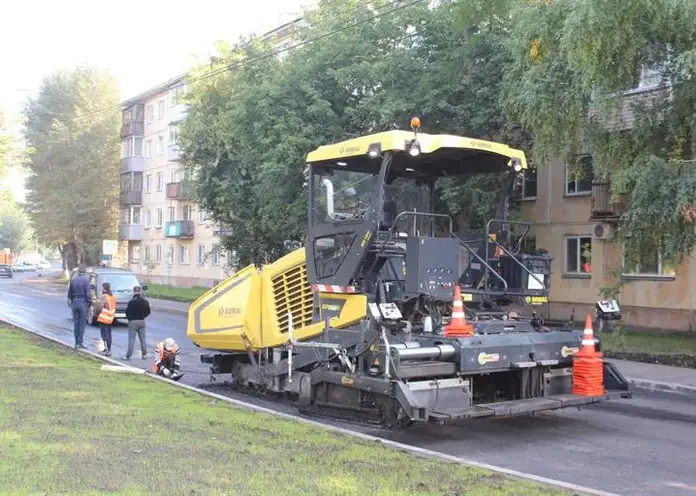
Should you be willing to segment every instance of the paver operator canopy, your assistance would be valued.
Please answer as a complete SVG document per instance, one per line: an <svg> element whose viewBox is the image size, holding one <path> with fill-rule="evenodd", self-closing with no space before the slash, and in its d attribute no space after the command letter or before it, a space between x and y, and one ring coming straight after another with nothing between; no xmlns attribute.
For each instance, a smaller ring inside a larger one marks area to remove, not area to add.
<svg viewBox="0 0 696 496"><path fill-rule="evenodd" d="M429 295L452 301L454 284L458 282L470 293L476 293L479 299L518 292L520 296L547 297L548 273L531 273L515 256L532 224L508 221L508 203L513 185L527 165L525 153L503 144L451 135L432 135L417 133L421 122L415 117L412 122L413 131L388 131L321 147L308 155L309 183L309 224L306 256L310 281L315 284L342 287L363 286L375 281L375 273L401 280L405 296L432 293L412 287L415 279L410 280L403 264L407 250L404 242L411 238L451 238L451 241L425 241L420 244L431 244L431 251L458 250L463 273L455 272L460 267L426 267L431 270L426 286L446 284L448 289ZM437 181L451 181L460 176L490 173L499 177L501 190L497 219L489 222L485 229L465 233L453 233L453 219L438 208L435 190ZM504 247L512 224L526 228L511 251ZM501 259L510 259L505 267L494 267ZM532 283L524 287L519 286L523 276Z"/></svg>

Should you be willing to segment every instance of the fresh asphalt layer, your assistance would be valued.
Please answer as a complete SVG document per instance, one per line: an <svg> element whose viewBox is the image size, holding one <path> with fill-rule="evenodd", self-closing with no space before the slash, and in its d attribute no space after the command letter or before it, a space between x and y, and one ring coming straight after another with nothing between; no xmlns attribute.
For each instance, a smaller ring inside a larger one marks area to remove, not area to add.
<svg viewBox="0 0 696 496"><path fill-rule="evenodd" d="M348 429L470 460L627 496L660 495L665 496L696 495L696 401L693 397L655 392L638 392L632 399L614 401L588 407L513 418L469 421L447 426L417 426L404 431L384 431L365 426L348 425ZM23 274L13 280L0 279L0 318L18 326L72 343L72 321L64 296L36 285L20 284ZM148 320L148 354L157 341L166 337L174 337L182 348L182 366L187 372L184 382L194 386L211 386L206 366L200 363L199 351L186 337L186 316L155 310ZM216 393L294 415L295 409L288 405L278 405L268 400L250 397L213 385ZM123 356L127 342L127 332L124 326L114 328L114 359ZM93 351L99 338L99 329L87 327L85 343ZM134 366L150 368L150 360L142 361L137 351L131 361ZM328 424L342 425L339 421Z"/></svg>

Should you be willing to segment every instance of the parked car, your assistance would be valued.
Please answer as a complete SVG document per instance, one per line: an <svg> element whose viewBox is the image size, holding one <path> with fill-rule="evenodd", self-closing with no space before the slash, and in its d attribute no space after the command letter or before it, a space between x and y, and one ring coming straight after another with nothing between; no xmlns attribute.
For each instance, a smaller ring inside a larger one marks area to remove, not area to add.
<svg viewBox="0 0 696 496"><path fill-rule="evenodd" d="M37 263L37 266L38 270L43 271L50 271L52 267L51 263L46 260L42 260Z"/></svg>
<svg viewBox="0 0 696 496"><path fill-rule="evenodd" d="M0 264L0 277L5 277L12 278L13 276L13 272L12 267L8 264Z"/></svg>
<svg viewBox="0 0 696 496"><path fill-rule="evenodd" d="M128 301L133 297L133 288L136 286L141 286L144 294L147 288L146 284L142 286L135 273L128 269L100 267L95 268L88 268L87 273L92 291L92 303L87 313L87 323L90 325L98 325L96 318L101 310L100 300L103 282L109 282L113 293L117 300L115 317L116 321L125 319L125 312ZM77 274L77 269L73 269L70 276L71 281Z"/></svg>

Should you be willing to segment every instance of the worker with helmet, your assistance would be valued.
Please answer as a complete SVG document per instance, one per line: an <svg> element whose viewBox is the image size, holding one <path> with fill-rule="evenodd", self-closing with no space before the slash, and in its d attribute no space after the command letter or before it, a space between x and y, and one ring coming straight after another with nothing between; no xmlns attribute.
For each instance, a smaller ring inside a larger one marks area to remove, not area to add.
<svg viewBox="0 0 696 496"><path fill-rule="evenodd" d="M175 380L179 380L183 375L179 370L180 365L178 359L178 355L180 350L176 342L171 338L166 338L165 340L158 343L155 348L155 360L153 364L153 372L158 375Z"/></svg>

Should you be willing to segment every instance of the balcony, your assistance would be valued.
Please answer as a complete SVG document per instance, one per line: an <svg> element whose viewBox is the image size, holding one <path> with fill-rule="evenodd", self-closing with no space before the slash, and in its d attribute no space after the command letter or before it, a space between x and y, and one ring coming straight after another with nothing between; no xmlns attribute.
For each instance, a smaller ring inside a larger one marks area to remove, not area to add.
<svg viewBox="0 0 696 496"><path fill-rule="evenodd" d="M142 241L142 226L134 224L121 224L119 227L119 240L136 241Z"/></svg>
<svg viewBox="0 0 696 496"><path fill-rule="evenodd" d="M621 216L625 210L626 205L625 199L625 195L620 195L617 201L612 201L610 183L607 181L602 182L594 181L592 187L590 221L617 221Z"/></svg>
<svg viewBox="0 0 696 496"><path fill-rule="evenodd" d="M230 227L222 225L217 225L214 229L213 234L214 236L222 238L231 236L232 235L232 231Z"/></svg>
<svg viewBox="0 0 696 496"><path fill-rule="evenodd" d="M139 122L132 121L128 122L123 122L121 129L121 137L126 138L132 136L143 136L144 132L144 122Z"/></svg>
<svg viewBox="0 0 696 496"><path fill-rule="evenodd" d="M194 222L190 220L183 221L175 221L167 222L165 226L165 237L174 238L192 238L194 235Z"/></svg>
<svg viewBox="0 0 696 496"><path fill-rule="evenodd" d="M121 137L124 138L131 136L143 136L144 128L144 104L136 104L123 111L122 119Z"/></svg>
<svg viewBox="0 0 696 496"><path fill-rule="evenodd" d="M177 104L169 108L168 111L169 123L174 124L172 123L177 123L185 119L188 106L184 104Z"/></svg>
<svg viewBox="0 0 696 496"><path fill-rule="evenodd" d="M173 162L178 161L180 156L180 149L178 145L169 145L167 149L167 159L168 161Z"/></svg>
<svg viewBox="0 0 696 496"><path fill-rule="evenodd" d="M120 163L121 167L121 173L139 172L143 172L144 168L144 157L140 156L127 156L129 157L122 158Z"/></svg>
<svg viewBox="0 0 696 496"><path fill-rule="evenodd" d="M120 205L124 207L128 206L137 205L142 205L142 191L128 190L130 191L120 191Z"/></svg>
<svg viewBox="0 0 696 496"><path fill-rule="evenodd" d="M166 198L173 200L188 200L192 199L192 197L187 190L187 189L182 182L176 182L174 183L168 183L166 186Z"/></svg>

